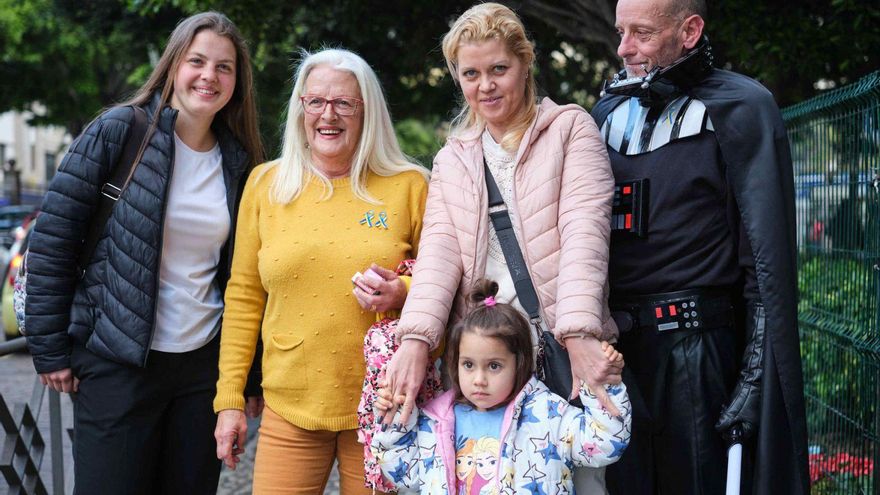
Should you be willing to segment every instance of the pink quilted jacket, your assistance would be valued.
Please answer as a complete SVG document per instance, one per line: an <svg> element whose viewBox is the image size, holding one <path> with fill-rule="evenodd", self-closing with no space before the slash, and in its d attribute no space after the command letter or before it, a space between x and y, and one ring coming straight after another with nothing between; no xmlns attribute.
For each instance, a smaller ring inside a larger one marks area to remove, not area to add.
<svg viewBox="0 0 880 495"><path fill-rule="evenodd" d="M535 121L525 134L517 152L513 191L518 213L517 229L525 243L520 246L541 303L542 315L560 342L565 335L584 333L603 339L615 339L618 332L607 307L607 270L610 234L610 214L614 182L607 153L596 125L586 111L576 105L560 106L545 98L539 107ZM435 157L418 256L412 283L397 331L399 339L418 338L435 348L443 337L448 322L451 326L462 318L466 309L466 295L475 281L485 275L489 224L480 129L469 135L450 139Z"/></svg>

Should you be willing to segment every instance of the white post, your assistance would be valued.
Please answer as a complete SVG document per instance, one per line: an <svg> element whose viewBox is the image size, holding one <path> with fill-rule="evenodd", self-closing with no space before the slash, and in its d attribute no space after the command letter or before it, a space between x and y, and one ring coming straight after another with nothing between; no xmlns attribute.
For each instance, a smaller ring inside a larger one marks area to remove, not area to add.
<svg viewBox="0 0 880 495"><path fill-rule="evenodd" d="M726 495L740 495L740 489L741 468L742 458L742 443L735 443L729 447L728 452L727 482L726 489Z"/></svg>

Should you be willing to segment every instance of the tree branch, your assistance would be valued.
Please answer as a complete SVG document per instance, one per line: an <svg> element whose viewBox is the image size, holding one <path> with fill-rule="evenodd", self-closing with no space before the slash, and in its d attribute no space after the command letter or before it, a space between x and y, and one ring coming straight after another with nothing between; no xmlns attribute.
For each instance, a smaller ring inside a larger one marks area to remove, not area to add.
<svg viewBox="0 0 880 495"><path fill-rule="evenodd" d="M614 25L615 19L613 0L570 0L565 8L559 6L554 2L543 0L507 0L502 2L526 16L537 19L556 29L568 39L575 41L594 43L603 48L612 60L616 58L616 53L618 38Z"/></svg>

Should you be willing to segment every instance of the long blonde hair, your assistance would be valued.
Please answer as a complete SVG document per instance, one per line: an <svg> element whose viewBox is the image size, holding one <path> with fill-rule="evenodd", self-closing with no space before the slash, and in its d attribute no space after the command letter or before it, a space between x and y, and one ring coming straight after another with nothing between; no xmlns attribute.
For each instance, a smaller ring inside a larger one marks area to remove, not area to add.
<svg viewBox="0 0 880 495"><path fill-rule="evenodd" d="M507 7L497 3L483 3L471 7L459 17L443 38L442 49L449 71L456 83L460 84L457 69L458 52L461 45L469 43L479 43L495 39L503 42L507 50L513 54L528 68L522 110L516 117L501 140L502 147L509 152L515 152L522 138L537 113L537 90L534 76L535 60L534 44L527 37L524 26L517 14ZM462 104L462 111L453 119L451 135L458 136L474 128L482 128L485 124L484 120L466 104Z"/></svg>
<svg viewBox="0 0 880 495"><path fill-rule="evenodd" d="M315 53L302 52L302 60L296 71L294 87L288 105L288 115L284 133L281 157L269 166L277 169L270 190L270 201L281 204L287 204L299 195L308 181L313 177L323 183L325 190L324 199L330 198L333 191L332 183L320 173L313 163L308 149L303 109L299 99L304 93L306 79L315 67L324 66L351 73L357 80L363 101L363 128L350 170L351 188L356 197L368 202L379 203L369 195L366 186L367 172L371 171L379 176L391 176L407 171L417 171L427 178L428 172L403 154L398 143L380 83L371 67L359 56L351 51L340 49L324 49Z"/></svg>

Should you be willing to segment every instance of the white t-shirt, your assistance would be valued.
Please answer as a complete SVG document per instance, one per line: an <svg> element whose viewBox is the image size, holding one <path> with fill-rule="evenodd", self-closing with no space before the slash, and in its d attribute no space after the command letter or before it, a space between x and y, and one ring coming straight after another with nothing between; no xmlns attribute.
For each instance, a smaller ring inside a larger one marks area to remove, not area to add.
<svg viewBox="0 0 880 495"><path fill-rule="evenodd" d="M175 152L173 172L168 189L159 280L159 289L156 322L151 348L163 352L181 353L197 349L208 343L218 333L223 309L222 295L215 281L221 250L229 236L231 224L226 198L226 187L222 172L222 158L218 144L208 152L198 152L190 148L175 134Z"/></svg>

